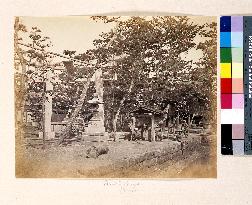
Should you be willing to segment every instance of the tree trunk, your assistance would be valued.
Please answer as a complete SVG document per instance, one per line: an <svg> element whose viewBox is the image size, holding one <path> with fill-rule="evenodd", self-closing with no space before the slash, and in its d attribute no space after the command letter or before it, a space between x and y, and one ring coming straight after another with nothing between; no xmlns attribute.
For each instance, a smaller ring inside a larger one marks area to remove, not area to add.
<svg viewBox="0 0 252 205"><path fill-rule="evenodd" d="M194 113L192 117L190 120L190 127L192 125L195 115Z"/></svg>
<svg viewBox="0 0 252 205"><path fill-rule="evenodd" d="M88 78L87 82L84 85L84 87L80 97L77 102L77 105L74 110L72 114L68 120L66 127L64 131L60 137L58 143L59 146L69 134L71 129L72 125L81 109L86 97L87 91L89 87L91 80L91 78Z"/></svg>
<svg viewBox="0 0 252 205"><path fill-rule="evenodd" d="M120 102L119 107L117 111L113 120L113 129L114 135L117 130L117 123L120 113L122 106L127 96L128 95L124 95L121 101ZM128 94L131 92L134 84L134 82L132 78L128 92Z"/></svg>
<svg viewBox="0 0 252 205"><path fill-rule="evenodd" d="M20 89L21 94L20 97L22 99L19 99L20 103L18 107L17 106L15 112L17 113L19 109L20 111L20 119L15 119L17 123L20 120L20 122L17 133L18 138L17 139L21 140L22 138L23 116L24 118L24 102L25 84L25 80L26 66L24 58L18 45L18 40L19 22L19 18L17 17L15 18L14 31L14 49L16 54L17 54L20 64L22 68L21 76ZM17 99L14 100L17 101ZM15 98L17 97L16 95Z"/></svg>
<svg viewBox="0 0 252 205"><path fill-rule="evenodd" d="M165 122L164 120L161 126L161 136L160 141L162 141L164 137L165 126Z"/></svg>

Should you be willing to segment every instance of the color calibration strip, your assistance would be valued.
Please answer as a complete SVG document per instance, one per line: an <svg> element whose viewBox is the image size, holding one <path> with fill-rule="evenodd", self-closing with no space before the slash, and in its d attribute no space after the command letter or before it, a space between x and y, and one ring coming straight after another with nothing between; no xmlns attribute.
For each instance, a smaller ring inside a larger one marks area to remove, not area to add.
<svg viewBox="0 0 252 205"><path fill-rule="evenodd" d="M244 155L244 102L243 61L243 16L224 16L220 18L220 58L221 92L221 150L222 154L227 155Z"/></svg>

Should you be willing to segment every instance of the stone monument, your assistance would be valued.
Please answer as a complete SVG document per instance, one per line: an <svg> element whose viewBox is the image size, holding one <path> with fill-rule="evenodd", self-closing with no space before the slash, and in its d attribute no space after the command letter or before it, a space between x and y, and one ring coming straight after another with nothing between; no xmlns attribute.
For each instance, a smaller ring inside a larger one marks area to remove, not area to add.
<svg viewBox="0 0 252 205"><path fill-rule="evenodd" d="M94 95L93 99L89 100L88 103L95 107L95 110L93 111L93 115L89 122L88 121L88 125L85 130L86 134L87 135L92 137L92 140L99 141L103 141L107 140L107 133L105 132L104 119L104 111L103 92L103 88L102 73L102 69L97 69L94 75L94 79L96 92ZM87 136L84 137L87 139Z"/></svg>

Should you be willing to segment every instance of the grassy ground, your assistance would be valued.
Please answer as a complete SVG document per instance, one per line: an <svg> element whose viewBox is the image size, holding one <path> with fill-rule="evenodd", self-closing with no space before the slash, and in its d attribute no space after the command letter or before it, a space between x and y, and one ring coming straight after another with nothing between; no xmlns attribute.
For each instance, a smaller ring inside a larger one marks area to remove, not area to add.
<svg viewBox="0 0 252 205"><path fill-rule="evenodd" d="M126 141L124 140L116 142L105 142L101 143L95 142L85 142L72 144L71 146L61 147L52 146L48 147L44 150L40 148L34 148L30 147L17 149L16 160L16 177L65 177L69 178L76 177L104 177L102 178L113 177L142 178L149 177L153 178L158 177L166 178L167 177L215 177L216 173L216 157L215 152L210 150L210 148L215 146L198 146L189 152L186 149L183 155L181 155L181 146L179 142L166 139L161 142L135 141ZM142 157L147 153L154 152L162 153L163 150L167 150L171 153L180 153L177 157L177 154L172 160L168 160L161 164L157 164L154 166L144 166L144 164L133 166L126 169L121 169L120 165L127 163L131 159ZM107 154L101 155L97 158L87 158L86 151L92 146L98 146L108 147L109 149ZM188 140L195 140L201 137L195 134L190 134Z"/></svg>

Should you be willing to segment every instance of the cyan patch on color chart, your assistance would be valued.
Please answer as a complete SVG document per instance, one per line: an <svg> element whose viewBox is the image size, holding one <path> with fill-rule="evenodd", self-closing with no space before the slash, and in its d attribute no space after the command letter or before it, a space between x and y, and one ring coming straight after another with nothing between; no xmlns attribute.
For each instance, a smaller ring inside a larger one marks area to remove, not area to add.
<svg viewBox="0 0 252 205"><path fill-rule="evenodd" d="M220 46L223 47L231 47L231 33L229 32L220 32Z"/></svg>

